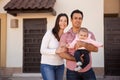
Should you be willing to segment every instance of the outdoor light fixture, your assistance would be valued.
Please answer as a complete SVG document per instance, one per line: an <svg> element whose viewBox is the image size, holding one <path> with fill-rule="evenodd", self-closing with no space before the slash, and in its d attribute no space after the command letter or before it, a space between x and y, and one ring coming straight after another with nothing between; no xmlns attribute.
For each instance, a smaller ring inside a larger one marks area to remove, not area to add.
<svg viewBox="0 0 120 80"><path fill-rule="evenodd" d="M11 28L18 28L18 19L11 19Z"/></svg>

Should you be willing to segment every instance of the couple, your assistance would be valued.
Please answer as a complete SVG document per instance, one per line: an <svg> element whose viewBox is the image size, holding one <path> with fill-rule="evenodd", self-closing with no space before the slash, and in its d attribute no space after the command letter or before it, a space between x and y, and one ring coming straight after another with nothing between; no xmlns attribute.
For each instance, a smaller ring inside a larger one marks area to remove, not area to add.
<svg viewBox="0 0 120 80"><path fill-rule="evenodd" d="M90 60L88 65L84 68L83 68L78 71L73 70L76 68L76 63L74 55L75 49L70 49L65 47L65 45L73 41L76 35L79 31L81 27L81 24L83 19L83 15L82 11L81 11L77 9L72 12L70 18L71 16L72 27L68 32L64 33L64 29L67 27L68 23L68 16L64 13L62 13L57 16L55 24L53 29L46 32L46 33L43 38L40 51L41 51L42 56L41 57L41 65L40 69L42 74L43 80L63 80L64 72L64 60L62 59L66 59L66 64L67 70L66 74L67 80L96 80L96 78L93 70L91 66L92 62L91 57L91 53L88 53L89 55ZM91 44L85 42L79 41L75 44L75 48L84 47L90 52L97 52L99 48ZM95 39L94 34L93 36L92 32L89 32L90 35L91 33L91 39ZM84 63L84 60L81 56L81 58Z"/></svg>

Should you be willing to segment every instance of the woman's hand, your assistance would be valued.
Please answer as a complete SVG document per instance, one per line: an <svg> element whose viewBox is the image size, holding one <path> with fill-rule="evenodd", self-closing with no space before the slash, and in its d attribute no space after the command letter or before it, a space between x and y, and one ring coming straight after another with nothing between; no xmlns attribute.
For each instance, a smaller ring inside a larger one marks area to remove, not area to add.
<svg viewBox="0 0 120 80"><path fill-rule="evenodd" d="M59 46L56 50L57 55L58 54L67 52L67 48L63 46Z"/></svg>
<svg viewBox="0 0 120 80"><path fill-rule="evenodd" d="M56 50L56 54L57 54L62 58L68 60L75 61L75 60L74 56L73 56L67 52L68 49L64 46L59 46Z"/></svg>

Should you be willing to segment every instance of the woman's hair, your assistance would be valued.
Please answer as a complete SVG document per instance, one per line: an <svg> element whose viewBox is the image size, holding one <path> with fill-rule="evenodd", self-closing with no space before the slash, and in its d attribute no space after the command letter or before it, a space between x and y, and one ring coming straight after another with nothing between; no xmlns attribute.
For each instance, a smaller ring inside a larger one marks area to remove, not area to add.
<svg viewBox="0 0 120 80"><path fill-rule="evenodd" d="M53 26L52 32L55 37L59 42L60 38L58 34L58 33L60 29L59 22L61 17L64 16L67 18L67 24L68 26L68 22L69 20L67 14L63 13L60 13L57 17L55 23L54 28Z"/></svg>

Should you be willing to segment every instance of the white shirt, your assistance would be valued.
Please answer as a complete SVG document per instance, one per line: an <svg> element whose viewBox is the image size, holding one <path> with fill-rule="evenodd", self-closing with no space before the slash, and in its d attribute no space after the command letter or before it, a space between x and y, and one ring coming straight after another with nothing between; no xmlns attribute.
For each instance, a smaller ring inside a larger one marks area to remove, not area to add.
<svg viewBox="0 0 120 80"><path fill-rule="evenodd" d="M59 43L57 39L56 39L52 33L52 30L50 30L46 32L42 40L41 47L40 51L42 55L41 58L41 64L45 64L54 65L62 65L64 62L62 58L58 56L55 52L59 45Z"/></svg>

